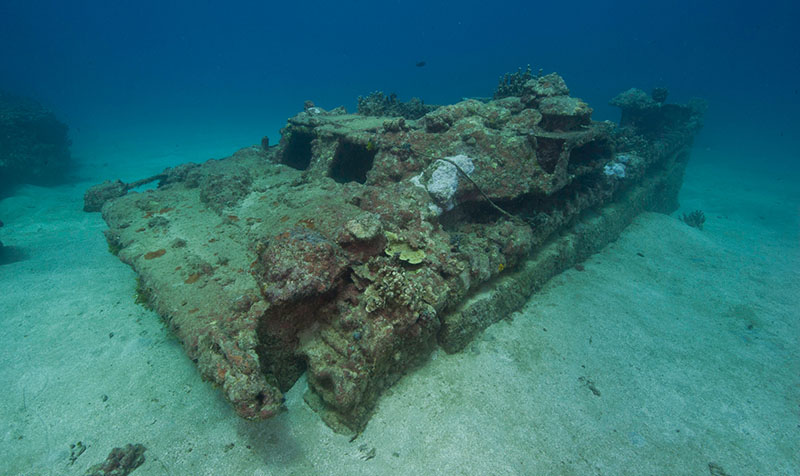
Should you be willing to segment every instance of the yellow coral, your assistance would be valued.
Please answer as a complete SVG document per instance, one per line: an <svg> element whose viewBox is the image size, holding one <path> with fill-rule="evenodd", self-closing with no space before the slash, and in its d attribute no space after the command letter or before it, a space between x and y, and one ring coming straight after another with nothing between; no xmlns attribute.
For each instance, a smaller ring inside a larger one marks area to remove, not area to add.
<svg viewBox="0 0 800 476"><path fill-rule="evenodd" d="M406 243L400 240L398 235L389 231L384 232L388 242L384 252L389 256L394 256L399 254L399 259L407 262L410 264L420 264L425 257L425 252L422 250L414 250Z"/></svg>

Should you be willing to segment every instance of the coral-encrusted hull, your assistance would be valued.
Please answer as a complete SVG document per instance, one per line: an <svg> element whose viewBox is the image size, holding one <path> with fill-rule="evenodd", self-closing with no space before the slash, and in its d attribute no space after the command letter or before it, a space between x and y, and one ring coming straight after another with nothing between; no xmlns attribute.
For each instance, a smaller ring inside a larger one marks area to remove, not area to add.
<svg viewBox="0 0 800 476"><path fill-rule="evenodd" d="M165 170L158 190L113 198L102 207L110 247L139 273L140 294L169 324L205 377L219 385L242 417L266 418L281 410L283 393L306 371L310 390L306 400L338 431L361 431L382 391L427 357L436 344L457 352L482 329L513 311L545 280L613 240L639 211L674 209L691 140L699 127L699 114L684 105L666 109L669 117L641 122L656 129L617 128L611 124L591 122L589 106L569 94L560 76L550 75L528 80L520 97L507 97L486 103L470 100L433 110L418 120L354 115L312 107L290 119L276 148L246 147L227 159Z"/></svg>

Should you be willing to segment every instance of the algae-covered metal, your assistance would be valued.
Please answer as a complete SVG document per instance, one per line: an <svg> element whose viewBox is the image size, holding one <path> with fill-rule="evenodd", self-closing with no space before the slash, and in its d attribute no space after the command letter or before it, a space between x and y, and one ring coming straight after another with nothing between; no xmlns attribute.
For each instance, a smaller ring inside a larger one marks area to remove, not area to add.
<svg viewBox="0 0 800 476"><path fill-rule="evenodd" d="M266 419L282 409L282 394L306 371L309 385L307 400L336 431L361 431L382 392L427 357L436 344L456 352L484 328L519 307L548 278L594 252L614 238L642 210L673 210L692 138L700 126L700 112L686 106L648 106L647 119L621 129L610 123L590 121L591 110L583 101L570 97L562 78L554 74L529 79L520 95L487 102L469 100L435 109L417 120L347 114L342 108L328 112L308 102L304 111L289 119L278 146L245 148L227 159L166 169L158 189L109 199L102 208L110 245L139 274L140 294L167 321L205 378L219 385L240 416ZM658 107L669 113L658 118Z"/></svg>

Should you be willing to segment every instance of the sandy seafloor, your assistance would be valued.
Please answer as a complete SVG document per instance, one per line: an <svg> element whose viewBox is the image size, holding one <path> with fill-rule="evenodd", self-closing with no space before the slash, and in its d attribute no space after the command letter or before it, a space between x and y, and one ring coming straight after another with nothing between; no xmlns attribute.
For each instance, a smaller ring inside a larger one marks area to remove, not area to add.
<svg viewBox="0 0 800 476"><path fill-rule="evenodd" d="M147 461L132 475L723 475L800 475L800 191L797 172L768 173L730 165L714 151L695 150L681 194L682 211L703 209L708 219L702 232L669 215L641 214L617 241L586 261L584 271L572 269L555 278L520 311L490 328L461 354L449 355L437 350L425 367L406 377L385 394L364 433L355 441L330 431L302 400L305 382L302 378L287 395L288 412L266 422L248 422L237 417L220 392L201 380L195 368L155 314L134 303L135 274L107 250L100 215L81 212L83 190L106 178L138 179L184 161L225 155L198 140L193 147L158 152L158 145L76 150L84 181L51 189L27 186L0 202L0 238L7 246L0 275L0 475L82 475L90 465L102 462L113 447L133 443L145 444ZM81 441L88 449L70 465L70 445Z"/></svg>

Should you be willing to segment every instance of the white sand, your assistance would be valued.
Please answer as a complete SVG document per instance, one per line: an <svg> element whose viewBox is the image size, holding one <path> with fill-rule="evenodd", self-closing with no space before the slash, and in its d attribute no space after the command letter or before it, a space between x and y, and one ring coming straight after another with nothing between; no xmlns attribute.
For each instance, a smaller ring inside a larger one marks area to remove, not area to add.
<svg viewBox="0 0 800 476"><path fill-rule="evenodd" d="M704 152L696 151L687 175L681 210L703 209L709 219L701 232L672 217L649 213L638 218L619 240L585 262L585 271L570 270L555 279L511 320L496 324L460 355L435 354L425 367L403 379L384 396L364 433L354 442L331 432L302 401L303 379L288 393L288 412L270 421L252 423L238 418L216 389L203 382L177 342L162 328L158 316L134 303L135 274L106 250L101 217L81 211L83 190L104 178L136 179L162 169L141 164L140 174L108 166L86 183L52 189L26 187L0 203L0 238L20 260L0 266L0 418L0 475L78 475L105 458L111 448L129 443L145 444L147 461L133 475L371 475L375 474L496 475L707 475L712 461L731 475L800 475L800 443L800 255L797 176L770 176L704 164ZM80 441L89 448L69 466L70 445Z"/></svg>

